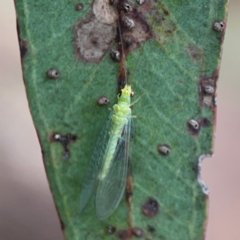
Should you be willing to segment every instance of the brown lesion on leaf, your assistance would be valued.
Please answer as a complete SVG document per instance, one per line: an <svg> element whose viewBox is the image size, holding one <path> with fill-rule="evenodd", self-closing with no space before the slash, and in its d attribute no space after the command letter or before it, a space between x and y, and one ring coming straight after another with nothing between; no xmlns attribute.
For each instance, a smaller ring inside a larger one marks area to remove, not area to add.
<svg viewBox="0 0 240 240"><path fill-rule="evenodd" d="M76 52L77 58L87 62L99 63L115 40L119 44L121 39L120 40L119 32L122 36L122 40L125 56L141 46L145 42L155 38L161 45L171 40L176 29L176 24L172 21L170 13L162 3L146 0L140 5L134 5L126 0L121 1L119 0L95 0L92 5L93 10L93 14L90 14L87 18L76 23L74 27L75 32ZM117 27L119 27L118 36L117 35Z"/></svg>
<svg viewBox="0 0 240 240"><path fill-rule="evenodd" d="M21 58L23 58L26 54L28 49L27 42L28 41L26 41L22 39L21 40L20 34L20 30L19 25L17 20L17 32L19 44Z"/></svg>
<svg viewBox="0 0 240 240"><path fill-rule="evenodd" d="M187 51L190 56L194 61L202 63L204 62L204 53L202 48L200 48L197 46L191 43L190 43L187 48Z"/></svg>
<svg viewBox="0 0 240 240"><path fill-rule="evenodd" d="M76 54L78 59L82 59L85 62L90 62L99 63L113 43L117 33L117 27L115 23L110 25L100 22L92 13L87 19L77 22L74 27L76 39Z"/></svg>
<svg viewBox="0 0 240 240"><path fill-rule="evenodd" d="M144 16L142 12L138 11L139 10L133 7L133 10L129 12L121 14L121 23L120 21L121 26L123 43L125 51L125 55L131 52L142 45L140 44L143 43L153 38L154 35L150 26ZM130 27L126 24L127 20L133 21L134 25L134 26Z"/></svg>
<svg viewBox="0 0 240 240"><path fill-rule="evenodd" d="M218 75L216 75L209 77L204 77L206 76L201 77L200 82L200 88L199 86L200 92L200 99L203 106L211 108L215 107L216 86L217 78L218 80Z"/></svg>
<svg viewBox="0 0 240 240"><path fill-rule="evenodd" d="M148 229L147 227L148 232L153 233L157 230L152 226L148 225Z"/></svg>
<svg viewBox="0 0 240 240"><path fill-rule="evenodd" d="M116 8L113 4L110 3L110 0L95 0L93 4L93 12L97 19L101 22L107 24L112 24L117 21L118 16L118 12Z"/></svg>
<svg viewBox="0 0 240 240"><path fill-rule="evenodd" d="M64 135L57 133L52 133L50 136L50 141L51 143L55 142L59 142L62 145L63 149L63 156L64 160L68 160L70 158L70 154L69 145L77 140L77 136L73 134L69 133L65 135Z"/></svg>
<svg viewBox="0 0 240 240"><path fill-rule="evenodd" d="M212 122L207 118L203 118L198 121L192 118L187 121L187 127L190 134L196 137L198 136L200 132L202 127L208 127L212 126Z"/></svg>
<svg viewBox="0 0 240 240"><path fill-rule="evenodd" d="M142 213L146 216L152 218L158 215L159 211L160 211L160 207L158 202L157 200L153 198L149 198L142 206Z"/></svg>
<svg viewBox="0 0 240 240"><path fill-rule="evenodd" d="M65 225L61 218L58 219L60 219L60 223L62 231L66 230L65 229Z"/></svg>
<svg viewBox="0 0 240 240"><path fill-rule="evenodd" d="M83 3L77 3L75 6L75 10L77 11L81 11L84 7Z"/></svg>
<svg viewBox="0 0 240 240"><path fill-rule="evenodd" d="M132 178L130 171L131 173L131 168L129 168L128 173L128 175L126 187L126 198L128 205L128 223L129 229L132 229L133 225L133 221L132 217L133 211L132 207L133 197L133 176Z"/></svg>
<svg viewBox="0 0 240 240"><path fill-rule="evenodd" d="M188 120L187 123L187 127L191 135L192 134L194 136L198 136L201 129L201 121L197 121L196 119L192 118Z"/></svg>
<svg viewBox="0 0 240 240"><path fill-rule="evenodd" d="M212 126L212 122L207 118L203 118L202 117L201 122L202 127L208 127Z"/></svg>
<svg viewBox="0 0 240 240"><path fill-rule="evenodd" d="M142 4L141 9L142 11L146 17L146 19L151 26L154 33L154 38L162 45L166 44L167 43L171 40L172 40L177 28L176 24L171 17L171 16L170 12L162 2L158 2L149 0L147 0Z"/></svg>
<svg viewBox="0 0 240 240"><path fill-rule="evenodd" d="M130 238L131 236L131 234L129 230L119 230L117 233L117 237L121 240L125 240Z"/></svg>
<svg viewBox="0 0 240 240"><path fill-rule="evenodd" d="M144 232L141 228L137 227L134 227L132 230L132 234L137 238L142 238L144 236Z"/></svg>
<svg viewBox="0 0 240 240"><path fill-rule="evenodd" d="M107 232L110 234L112 234L116 232L117 228L116 227L112 225L108 225L107 228Z"/></svg>

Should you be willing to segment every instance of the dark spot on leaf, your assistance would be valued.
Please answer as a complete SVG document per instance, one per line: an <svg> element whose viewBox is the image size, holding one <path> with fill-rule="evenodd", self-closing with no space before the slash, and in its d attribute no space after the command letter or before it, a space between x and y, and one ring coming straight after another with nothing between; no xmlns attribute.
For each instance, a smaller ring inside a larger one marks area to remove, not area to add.
<svg viewBox="0 0 240 240"><path fill-rule="evenodd" d="M44 157L45 153L43 149L41 149L41 153L42 153L44 159Z"/></svg>
<svg viewBox="0 0 240 240"><path fill-rule="evenodd" d="M192 59L198 62L203 63L204 59L204 56L203 49L193 44L189 44L187 48L188 55L189 54L192 58Z"/></svg>
<svg viewBox="0 0 240 240"><path fill-rule="evenodd" d="M199 171L198 162L194 162L192 166L192 169L196 175L197 176Z"/></svg>
<svg viewBox="0 0 240 240"><path fill-rule="evenodd" d="M111 102L110 101L106 96L100 96L97 102L98 105L101 106L107 105Z"/></svg>
<svg viewBox="0 0 240 240"><path fill-rule="evenodd" d="M64 150L63 153L63 158L66 160L70 158L69 144L76 141L77 140L77 136L72 134L60 135L62 134L55 133L53 134L52 135L50 139L51 142L57 142L61 143L61 146L62 144Z"/></svg>
<svg viewBox="0 0 240 240"><path fill-rule="evenodd" d="M200 82L200 99L203 106L211 108L215 106L215 96L216 86L216 82L218 78L218 75L210 77L201 77Z"/></svg>
<svg viewBox="0 0 240 240"><path fill-rule="evenodd" d="M119 239L124 240L128 239L130 234L129 235L129 231L127 230L119 230L117 233L117 237L118 235Z"/></svg>
<svg viewBox="0 0 240 240"><path fill-rule="evenodd" d="M86 62L92 62L99 63L114 41L117 32L115 23L110 25L109 24L105 24L99 21L94 15L90 15L87 19L76 23L74 29L75 29L76 43L76 54L78 58Z"/></svg>
<svg viewBox="0 0 240 240"><path fill-rule="evenodd" d="M169 15L169 11L166 9L163 10L163 11L165 15Z"/></svg>
<svg viewBox="0 0 240 240"><path fill-rule="evenodd" d="M170 146L166 144L160 144L158 147L158 152L162 155L166 156L170 154L171 150Z"/></svg>
<svg viewBox="0 0 240 240"><path fill-rule="evenodd" d="M213 30L217 32L223 32L225 29L225 23L221 21L217 22L216 21L213 25Z"/></svg>
<svg viewBox="0 0 240 240"><path fill-rule="evenodd" d="M63 221L62 220L61 218L60 221L61 228L64 232L65 228L65 225Z"/></svg>
<svg viewBox="0 0 240 240"><path fill-rule="evenodd" d="M150 217L154 217L158 214L159 210L159 205L157 201L158 200L152 199L154 198L150 198L143 204L142 209L142 211L145 216Z"/></svg>
<svg viewBox="0 0 240 240"><path fill-rule="evenodd" d="M148 230L150 233L154 233L156 230L154 227L150 226L148 226Z"/></svg>
<svg viewBox="0 0 240 240"><path fill-rule="evenodd" d="M75 10L80 11L82 10L84 6L83 3L77 3L75 6Z"/></svg>
<svg viewBox="0 0 240 240"><path fill-rule="evenodd" d="M132 7L132 11L129 11L126 13L121 12L119 13L121 21L120 20L120 25L122 36L123 43L126 55L130 52L141 46L141 43L145 42L153 38L153 33L142 12L138 11L138 9L134 7Z"/></svg>
<svg viewBox="0 0 240 240"><path fill-rule="evenodd" d="M132 5L131 5L127 2L120 2L119 6L118 7L124 11L126 13L132 11L133 9Z"/></svg>
<svg viewBox="0 0 240 240"><path fill-rule="evenodd" d="M137 237L138 238L139 238L143 237L144 233L142 229L137 227L134 227L132 230L133 235Z"/></svg>
<svg viewBox="0 0 240 240"><path fill-rule="evenodd" d="M145 3L142 8L143 13L145 11L148 13L147 17L147 21L151 23L152 30L154 33L154 37L157 41L159 44L164 45L173 40L174 36L175 33L177 29L177 25L176 24L171 17L171 13L166 7L163 3L163 1L156 1L150 2L152 1L146 1L146 5Z"/></svg>
<svg viewBox="0 0 240 240"><path fill-rule="evenodd" d="M92 37L91 41L93 45L97 46L99 42L99 38L97 37L93 38Z"/></svg>
<svg viewBox="0 0 240 240"><path fill-rule="evenodd" d="M112 234L116 232L116 227L111 225L108 225L107 228L108 233Z"/></svg>
<svg viewBox="0 0 240 240"><path fill-rule="evenodd" d="M123 39L124 50L125 49L127 50L130 49L130 47L134 44L135 44L134 40L130 38L128 39Z"/></svg>
<svg viewBox="0 0 240 240"><path fill-rule="evenodd" d="M58 70L54 68L52 68L48 70L46 74L48 78L52 79L56 79L60 77L60 74Z"/></svg>
<svg viewBox="0 0 240 240"><path fill-rule="evenodd" d="M202 121L202 127L208 127L212 125L210 120L206 118L203 118Z"/></svg>
<svg viewBox="0 0 240 240"><path fill-rule="evenodd" d="M189 132L193 135L198 135L200 131L201 126L199 122L198 121L194 119L190 119L189 121L188 119L187 125Z"/></svg>
<svg viewBox="0 0 240 240"><path fill-rule="evenodd" d="M20 39L19 43L20 49L21 58L23 58L27 52L27 42L24 40Z"/></svg>
<svg viewBox="0 0 240 240"><path fill-rule="evenodd" d="M19 45L21 58L22 58L26 55L27 51L27 41L23 40L22 38L21 40L20 34L20 30L19 25L17 20L17 30Z"/></svg>

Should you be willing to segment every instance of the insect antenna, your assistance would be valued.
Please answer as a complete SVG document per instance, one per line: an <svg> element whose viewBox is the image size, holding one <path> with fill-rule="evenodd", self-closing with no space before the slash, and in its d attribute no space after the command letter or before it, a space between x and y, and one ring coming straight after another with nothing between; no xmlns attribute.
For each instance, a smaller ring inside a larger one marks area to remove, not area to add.
<svg viewBox="0 0 240 240"><path fill-rule="evenodd" d="M117 25L119 38L120 50L121 57L120 60L120 72L118 78L119 87L119 91L120 93L122 88L123 89L127 83L127 86L129 83L128 78L128 74L127 70L125 66L125 61L126 61L124 45L123 40L123 36L121 22L120 20L123 14L124 14L122 10L119 6L119 2L122 0L119 0L117 6L116 5L118 12Z"/></svg>

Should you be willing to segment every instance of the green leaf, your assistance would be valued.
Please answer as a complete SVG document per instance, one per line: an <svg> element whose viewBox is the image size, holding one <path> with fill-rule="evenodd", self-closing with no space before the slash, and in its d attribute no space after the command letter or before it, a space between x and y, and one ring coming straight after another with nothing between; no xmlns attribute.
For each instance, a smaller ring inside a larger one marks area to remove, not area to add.
<svg viewBox="0 0 240 240"><path fill-rule="evenodd" d="M203 239L205 227L207 190L200 179L200 164L205 154L211 154L216 107L215 103L216 83L218 78L221 46L225 29L227 0L197 0L189 1L175 0L153 1L147 0L141 5L131 1L134 11L127 14L137 21L133 30L125 29L123 36L127 54L126 66L130 73L131 84L135 94L134 99L145 93L133 107L133 114L136 115L134 143L131 161L131 176L128 180L128 194L132 194L132 202L129 196L127 202L124 197L115 213L106 221L99 221L95 214L93 197L83 214L78 214L80 192L86 169L98 137L109 113L107 106L100 107L97 102L100 96L107 96L111 106L116 103L119 77L119 64L110 58L111 48L117 48L116 37L116 22L106 25L96 19L92 11L92 2L85 0L81 9L76 11L77 0L44 1L16 0L15 4L18 18L20 48L22 56L23 75L32 116L38 133L49 183L59 214L63 231L67 240L90 239L124 239L135 236L143 239L180 240L198 240Z"/></svg>

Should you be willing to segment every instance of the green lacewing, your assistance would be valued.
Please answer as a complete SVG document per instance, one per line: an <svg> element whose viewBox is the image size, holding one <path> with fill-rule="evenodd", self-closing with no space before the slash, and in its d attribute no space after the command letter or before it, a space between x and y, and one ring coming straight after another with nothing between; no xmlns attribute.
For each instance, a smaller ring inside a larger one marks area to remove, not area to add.
<svg viewBox="0 0 240 240"><path fill-rule="evenodd" d="M80 213L82 212L89 201L94 191L96 190L96 198L95 202L96 206L96 215L101 220L107 219L115 210L118 206L123 196L126 185L127 174L129 154L131 123L131 100L132 90L130 85L126 85L122 90L121 96L118 97L118 102L114 105L107 122L101 133L94 150L88 167L82 187L82 190L80 196Z"/></svg>

